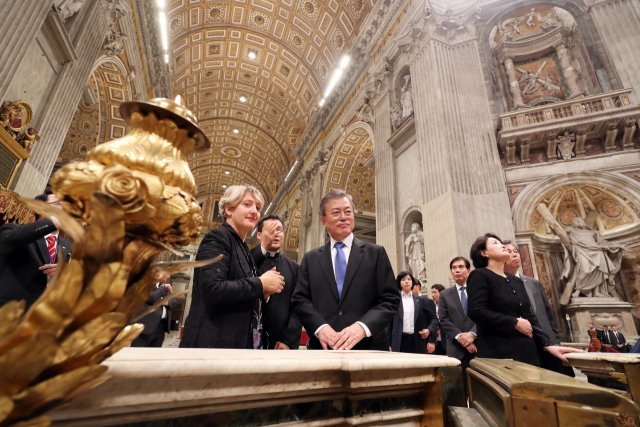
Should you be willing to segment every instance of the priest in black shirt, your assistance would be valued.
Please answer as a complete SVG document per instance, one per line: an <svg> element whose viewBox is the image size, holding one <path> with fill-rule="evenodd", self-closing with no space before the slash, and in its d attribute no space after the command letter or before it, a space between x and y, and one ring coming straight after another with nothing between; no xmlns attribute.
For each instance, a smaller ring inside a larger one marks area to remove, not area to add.
<svg viewBox="0 0 640 427"><path fill-rule="evenodd" d="M283 222L277 215L270 215L260 219L257 225L257 238L261 243L250 251L257 266L258 276L269 270L274 269L283 276L285 284L281 293L270 295L263 307L264 348L280 350L298 349L302 330L302 325L292 309L291 300L298 278L298 264L281 254L280 250L284 242Z"/></svg>

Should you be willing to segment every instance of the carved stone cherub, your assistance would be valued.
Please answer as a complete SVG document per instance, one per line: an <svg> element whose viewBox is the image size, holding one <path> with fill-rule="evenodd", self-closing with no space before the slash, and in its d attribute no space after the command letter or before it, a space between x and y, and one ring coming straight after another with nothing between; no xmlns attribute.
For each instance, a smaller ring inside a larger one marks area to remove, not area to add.
<svg viewBox="0 0 640 427"><path fill-rule="evenodd" d="M30 128L22 134L18 142L22 145L23 148L29 152L31 151L33 147L35 142L40 140L41 136L37 135L37 131L33 128Z"/></svg>

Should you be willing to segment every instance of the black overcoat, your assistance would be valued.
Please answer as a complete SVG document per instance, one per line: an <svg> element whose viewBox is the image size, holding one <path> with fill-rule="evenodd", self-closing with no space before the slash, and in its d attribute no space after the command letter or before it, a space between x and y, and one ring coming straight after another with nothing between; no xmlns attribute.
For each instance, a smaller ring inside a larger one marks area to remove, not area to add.
<svg viewBox="0 0 640 427"><path fill-rule="evenodd" d="M528 296L523 283L519 278L507 273L505 278L486 268L481 268L473 271L468 278L468 313L470 318L477 323L477 357L482 358L512 359L540 367L540 358L539 353L545 345L551 345L550 340L544 332L531 308ZM533 339L517 331L515 326L519 317L529 320L533 328Z"/></svg>
<svg viewBox="0 0 640 427"><path fill-rule="evenodd" d="M195 269L191 305L185 324L183 337L180 343L180 348L225 348L248 349L253 348L251 321L252 313L256 299L263 298L263 287L259 277L253 277L252 267L254 263L248 248L232 227L225 223L218 228L207 233L201 243L196 256L196 260L212 259L221 254L224 256L219 262Z"/></svg>

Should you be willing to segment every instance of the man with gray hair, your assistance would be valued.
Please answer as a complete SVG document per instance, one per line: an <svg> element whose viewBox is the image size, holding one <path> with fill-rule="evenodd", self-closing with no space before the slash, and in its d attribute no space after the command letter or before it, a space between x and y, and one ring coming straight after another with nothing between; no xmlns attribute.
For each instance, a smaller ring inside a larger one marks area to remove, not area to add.
<svg viewBox="0 0 640 427"><path fill-rule="evenodd" d="M383 247L362 241L354 237L354 205L352 196L342 190L332 190L322 199L320 207L321 220L331 237L329 243L305 253L300 267L297 287L291 299L296 313L310 337L308 349L360 350L389 348L385 330L398 308L400 298L390 262Z"/></svg>

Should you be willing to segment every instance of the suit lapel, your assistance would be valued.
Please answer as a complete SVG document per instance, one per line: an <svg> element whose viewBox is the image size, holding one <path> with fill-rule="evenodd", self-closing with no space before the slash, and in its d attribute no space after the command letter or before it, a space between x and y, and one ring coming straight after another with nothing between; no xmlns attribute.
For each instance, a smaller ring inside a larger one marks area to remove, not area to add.
<svg viewBox="0 0 640 427"><path fill-rule="evenodd" d="M337 302L339 299L336 280L331 257L331 253L330 242L329 242L320 248L318 256L320 260L320 264L327 280L327 283L331 289L332 292ZM343 288L343 295L344 293L344 286Z"/></svg>
<svg viewBox="0 0 640 427"><path fill-rule="evenodd" d="M50 257L48 249L46 242L44 238L41 238L36 241L40 254L42 258L43 264L49 264L50 262Z"/></svg>
<svg viewBox="0 0 640 427"><path fill-rule="evenodd" d="M412 294L413 301L414 305L414 325L417 325L419 309L419 303L418 296Z"/></svg>
<svg viewBox="0 0 640 427"><path fill-rule="evenodd" d="M341 301L344 300L345 296L359 266L363 258L365 250L364 247L364 243L358 239L354 237L348 261L342 293L341 297ZM336 287L337 290L337 284Z"/></svg>
<svg viewBox="0 0 640 427"><path fill-rule="evenodd" d="M454 283L453 290L454 290L453 295L454 293L453 298L456 305L463 318L466 318L466 314L463 309L460 298L460 293L459 293L456 285Z"/></svg>

